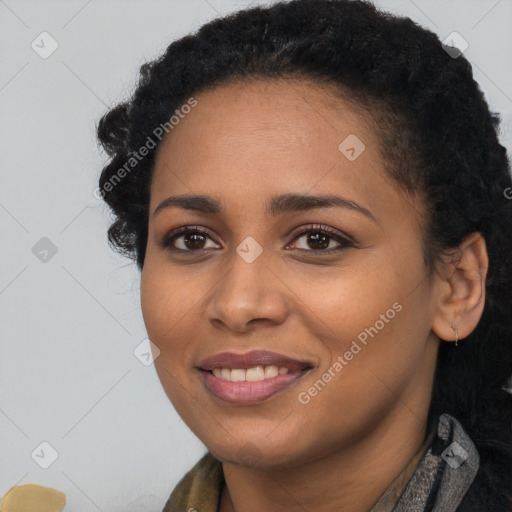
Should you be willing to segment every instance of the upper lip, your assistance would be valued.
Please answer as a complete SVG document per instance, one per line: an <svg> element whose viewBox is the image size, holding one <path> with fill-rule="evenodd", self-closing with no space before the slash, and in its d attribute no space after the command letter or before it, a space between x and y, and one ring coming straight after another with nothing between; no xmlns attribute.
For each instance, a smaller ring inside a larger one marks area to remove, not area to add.
<svg viewBox="0 0 512 512"><path fill-rule="evenodd" d="M313 366L310 362L301 361L278 353L260 350L256 350L240 354L228 352L217 353L200 361L197 366L201 369L210 371L216 368L239 369L247 369L259 366L268 366L273 365L280 368L285 367L292 371L301 370L305 368L309 368Z"/></svg>

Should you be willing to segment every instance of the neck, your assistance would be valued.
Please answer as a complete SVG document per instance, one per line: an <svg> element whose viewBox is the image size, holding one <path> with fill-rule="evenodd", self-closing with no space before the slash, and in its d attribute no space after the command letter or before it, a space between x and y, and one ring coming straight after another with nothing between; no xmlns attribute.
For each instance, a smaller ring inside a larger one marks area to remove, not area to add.
<svg viewBox="0 0 512 512"><path fill-rule="evenodd" d="M226 484L222 493L219 512L254 512L264 510L269 512L301 509L322 512L341 510L348 512L368 512L376 503L396 477L405 469L421 447L426 437L427 415L418 417L402 404L398 404L397 408L372 430L353 443L314 460L310 460L293 467L260 469L235 465L228 462L222 463Z"/></svg>

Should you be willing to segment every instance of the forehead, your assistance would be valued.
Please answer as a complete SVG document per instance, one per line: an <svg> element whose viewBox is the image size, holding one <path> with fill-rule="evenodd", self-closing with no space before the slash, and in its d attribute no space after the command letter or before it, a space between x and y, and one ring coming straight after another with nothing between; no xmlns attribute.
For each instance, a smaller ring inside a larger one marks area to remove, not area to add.
<svg viewBox="0 0 512 512"><path fill-rule="evenodd" d="M306 81L278 79L227 84L193 95L198 104L163 138L158 151L151 189L151 207L170 194L202 193L216 195L242 207L251 199L286 192L342 192L346 195L365 199L367 205L378 212L381 203L390 200L389 194L397 193L391 187L380 153L379 140L352 102L346 101L337 96L333 88Z"/></svg>

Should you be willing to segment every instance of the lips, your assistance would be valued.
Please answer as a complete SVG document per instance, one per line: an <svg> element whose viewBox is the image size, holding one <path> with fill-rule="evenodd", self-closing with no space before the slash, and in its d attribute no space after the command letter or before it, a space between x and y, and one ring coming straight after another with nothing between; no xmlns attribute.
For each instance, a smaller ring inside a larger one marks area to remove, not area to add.
<svg viewBox="0 0 512 512"><path fill-rule="evenodd" d="M267 351L253 351L243 354L238 354L227 352L216 354L201 361L197 367L201 374L204 385L210 394L226 403L239 406L255 404L266 400L281 391L293 386L307 374L314 366L311 362L298 360L281 354ZM249 374L256 371L260 373L259 377L249 379ZM230 373L230 379L225 379L224 372ZM260 374L265 368L265 378ZM233 374L237 374L237 378L233 379Z"/></svg>
<svg viewBox="0 0 512 512"><path fill-rule="evenodd" d="M244 381L240 382L232 382L221 379L204 370L201 373L204 385L210 394L225 403L238 406L251 405L262 402L272 397L281 391L289 389L306 376L311 370L304 370L290 374L280 375L267 379L261 381L253 382Z"/></svg>
<svg viewBox="0 0 512 512"><path fill-rule="evenodd" d="M286 368L291 372L303 370L314 366L310 361L301 361L278 353L267 351L252 351L243 354L239 354L228 352L219 353L200 361L197 367L202 370L211 371L216 368L235 369L243 369L245 370L259 366L276 366L279 368Z"/></svg>

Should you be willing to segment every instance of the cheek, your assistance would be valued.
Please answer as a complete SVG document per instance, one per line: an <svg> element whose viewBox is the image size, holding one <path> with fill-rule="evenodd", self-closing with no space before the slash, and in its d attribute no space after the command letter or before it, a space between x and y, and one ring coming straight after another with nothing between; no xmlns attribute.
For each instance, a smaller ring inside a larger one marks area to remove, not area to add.
<svg viewBox="0 0 512 512"><path fill-rule="evenodd" d="M147 256L141 276L140 292L142 313L149 339L159 348L160 354L155 360L154 364L158 377L167 396L180 416L187 422L191 414L190 405L190 390L186 391L191 364L189 350L190 346L191 328L187 323L191 317L190 312L197 300L197 296L172 273L166 267L156 264Z"/></svg>
<svg viewBox="0 0 512 512"><path fill-rule="evenodd" d="M333 343L342 344L380 319L380 315L391 309L388 316L394 317L393 304L401 297L400 283L390 277L389 273L383 274L379 266L349 265L336 271L331 271L321 275L302 275L300 279L295 278L293 289L298 299L293 302L303 309L301 317L311 323L307 328L313 332L318 332L319 338L333 339ZM321 329L326 333L321 335Z"/></svg>
<svg viewBox="0 0 512 512"><path fill-rule="evenodd" d="M141 276L141 287L140 291L142 312L146 329L151 340L163 350L169 344L176 344L182 337L178 333L183 330L191 313L198 302L201 292L195 287L202 284L182 278L183 274L178 270L172 270L165 266L154 264L150 261L146 260Z"/></svg>
<svg viewBox="0 0 512 512"><path fill-rule="evenodd" d="M167 325L167 330L172 324L172 317L174 309L171 307L172 293L170 293L170 289L166 284L166 279L159 278L158 274L146 257L146 261L142 272L140 293L141 299L141 306L144 322L150 339L160 347L162 335Z"/></svg>
<svg viewBox="0 0 512 512"><path fill-rule="evenodd" d="M421 261L417 264L393 265L393 258L367 265L348 267L329 279L297 281L297 295L304 304L302 318L310 324L305 327L314 337L322 341L329 354L322 362L321 372L330 370L337 375L345 374L343 378L335 379L331 388L354 386L363 391L377 378L370 370L400 387L400 382L409 379L417 362L419 365L429 331L428 315L425 310L429 298L427 287L421 286L423 275ZM332 367L337 360L344 367L337 372ZM353 390L349 393L353 396L359 394Z"/></svg>

